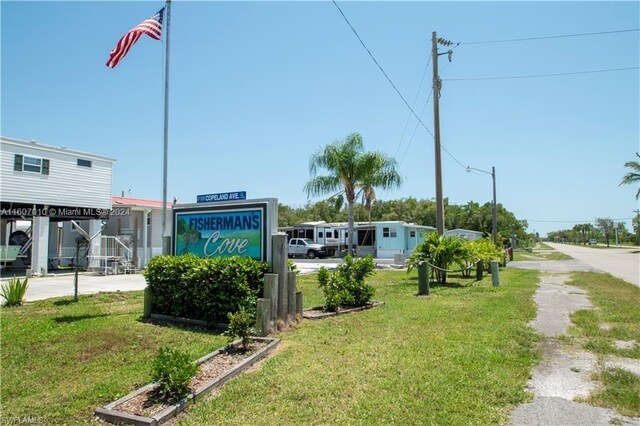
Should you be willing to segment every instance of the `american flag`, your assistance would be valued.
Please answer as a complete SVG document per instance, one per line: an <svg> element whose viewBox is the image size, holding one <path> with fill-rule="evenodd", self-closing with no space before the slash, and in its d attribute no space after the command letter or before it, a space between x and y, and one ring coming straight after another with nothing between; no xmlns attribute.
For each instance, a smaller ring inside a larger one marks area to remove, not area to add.
<svg viewBox="0 0 640 426"><path fill-rule="evenodd" d="M106 64L107 67L114 68L119 62L128 52L133 45L137 42L141 35L146 34L152 38L158 40L161 38L163 17L164 13L164 8L163 8L150 18L144 21L129 31L120 39L115 47L110 53L110 57Z"/></svg>

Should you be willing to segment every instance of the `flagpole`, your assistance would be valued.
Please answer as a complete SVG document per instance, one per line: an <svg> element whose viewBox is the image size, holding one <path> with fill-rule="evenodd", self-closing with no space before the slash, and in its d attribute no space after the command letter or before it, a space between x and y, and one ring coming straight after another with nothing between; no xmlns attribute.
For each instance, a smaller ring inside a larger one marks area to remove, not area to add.
<svg viewBox="0 0 640 426"><path fill-rule="evenodd" d="M170 237L166 235L167 207L167 181L168 159L168 133L169 79L170 29L171 0L166 0L166 12L165 16L166 20L165 29L166 27L165 36L166 49L165 56L165 76L164 99L164 132L163 153L162 204L163 208L162 213L162 250L163 254L170 254Z"/></svg>

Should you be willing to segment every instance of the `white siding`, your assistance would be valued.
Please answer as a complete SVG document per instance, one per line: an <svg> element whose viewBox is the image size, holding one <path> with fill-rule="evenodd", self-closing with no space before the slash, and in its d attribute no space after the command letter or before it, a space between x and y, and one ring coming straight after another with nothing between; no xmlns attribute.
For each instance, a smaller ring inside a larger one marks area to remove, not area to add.
<svg viewBox="0 0 640 426"><path fill-rule="evenodd" d="M65 150L61 148L49 147L33 143L3 139L1 140L0 161L0 198L5 202L52 205L76 207L86 207L111 209L112 172L113 160L88 154ZM16 154L49 160L49 174L45 175L37 173L20 171L14 171L14 159ZM77 159L91 160L92 167L77 166Z"/></svg>
<svg viewBox="0 0 640 426"><path fill-rule="evenodd" d="M149 231L151 239L151 253L150 257L160 255L162 254L162 209L153 209L151 215L151 226ZM170 237L172 234L172 223L173 217L171 209L167 209L166 222L166 232Z"/></svg>

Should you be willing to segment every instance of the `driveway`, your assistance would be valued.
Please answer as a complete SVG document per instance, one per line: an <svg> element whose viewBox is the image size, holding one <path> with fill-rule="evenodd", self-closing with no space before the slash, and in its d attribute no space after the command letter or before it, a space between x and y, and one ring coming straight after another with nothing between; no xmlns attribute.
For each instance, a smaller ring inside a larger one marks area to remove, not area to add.
<svg viewBox="0 0 640 426"><path fill-rule="evenodd" d="M147 286L143 274L112 275L104 276L93 275L89 273L80 273L78 280L78 289L80 295L92 294L100 292L131 291L138 290L142 290ZM30 278L28 288L25 297L26 301L33 301L57 297L74 296L74 275L70 274L51 276ZM3 278L2 282L7 281Z"/></svg>
<svg viewBox="0 0 640 426"><path fill-rule="evenodd" d="M580 262L598 270L609 273L634 285L640 287L640 257L639 248L593 248L566 244L546 243L551 247L560 252L567 254Z"/></svg>

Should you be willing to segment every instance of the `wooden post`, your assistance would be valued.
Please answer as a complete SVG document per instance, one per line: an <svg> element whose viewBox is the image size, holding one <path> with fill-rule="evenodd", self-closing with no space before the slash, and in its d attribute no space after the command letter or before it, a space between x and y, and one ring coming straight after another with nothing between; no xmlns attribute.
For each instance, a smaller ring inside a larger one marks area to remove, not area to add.
<svg viewBox="0 0 640 426"><path fill-rule="evenodd" d="M296 318L300 320L302 320L303 310L303 292L301 291L297 291L296 294Z"/></svg>
<svg viewBox="0 0 640 426"><path fill-rule="evenodd" d="M287 237L285 233L276 233L272 235L272 272L278 275L278 292L277 313L277 317L287 322L287 312L288 308L287 297L288 296L287 287L288 258L287 247Z"/></svg>
<svg viewBox="0 0 640 426"><path fill-rule="evenodd" d="M270 323L270 319L271 313L270 314L271 303L269 299L263 298L257 299L256 325L256 332L257 336L263 337L269 334Z"/></svg>
<svg viewBox="0 0 640 426"><path fill-rule="evenodd" d="M477 264L476 265L476 279L479 281L483 279L483 271L484 265L483 260L478 260Z"/></svg>
<svg viewBox="0 0 640 426"><path fill-rule="evenodd" d="M144 290L143 312L143 318L149 318L152 312L152 297L153 295L151 291L149 286L147 286Z"/></svg>
<svg viewBox="0 0 640 426"><path fill-rule="evenodd" d="M429 272L428 263L425 261L418 263L418 295L430 295L429 280Z"/></svg>
<svg viewBox="0 0 640 426"><path fill-rule="evenodd" d="M291 321L295 322L296 318L296 293L297 289L296 286L297 274L294 272L288 272L287 285L287 292L288 290L287 300L288 304L287 313Z"/></svg>
<svg viewBox="0 0 640 426"><path fill-rule="evenodd" d="M491 265L492 283L493 287L499 287L500 283L499 274L499 262L497 261L491 261L490 264Z"/></svg>
<svg viewBox="0 0 640 426"><path fill-rule="evenodd" d="M273 274L268 273L264 275L264 292L263 297L269 299L270 303L270 321L275 325L277 318L277 312L278 290L278 274Z"/></svg>

